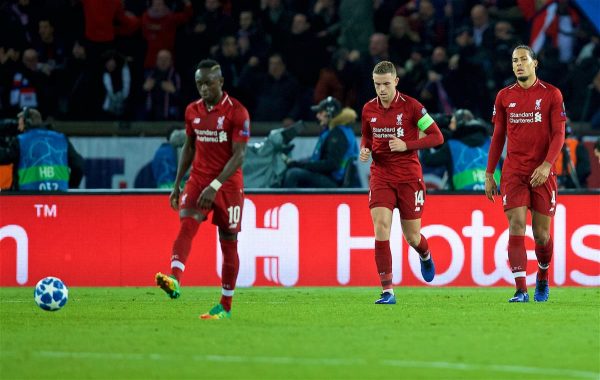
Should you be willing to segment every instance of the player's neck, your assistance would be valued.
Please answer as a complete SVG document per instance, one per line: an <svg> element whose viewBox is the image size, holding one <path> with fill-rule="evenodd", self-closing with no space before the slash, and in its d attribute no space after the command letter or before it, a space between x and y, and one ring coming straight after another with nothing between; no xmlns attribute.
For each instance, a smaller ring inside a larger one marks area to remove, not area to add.
<svg viewBox="0 0 600 380"><path fill-rule="evenodd" d="M383 107L383 108L388 109L395 98L396 96L396 91L394 91L394 92L390 98L389 98L390 100L386 102L384 101L380 98L379 99L380 102Z"/></svg>
<svg viewBox="0 0 600 380"><path fill-rule="evenodd" d="M518 80L517 82L521 88L526 89L527 89L534 85L537 80L537 76L535 75L534 75L530 77L525 81L522 81L524 82Z"/></svg>
<svg viewBox="0 0 600 380"><path fill-rule="evenodd" d="M220 94L212 100L205 99L204 101L206 106L209 111L211 110L219 103L223 96L223 93Z"/></svg>

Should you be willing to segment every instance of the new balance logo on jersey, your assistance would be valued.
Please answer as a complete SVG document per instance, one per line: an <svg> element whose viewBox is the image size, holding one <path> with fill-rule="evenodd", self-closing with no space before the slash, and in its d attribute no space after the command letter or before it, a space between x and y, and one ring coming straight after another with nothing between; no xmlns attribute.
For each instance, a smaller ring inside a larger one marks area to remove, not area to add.
<svg viewBox="0 0 600 380"><path fill-rule="evenodd" d="M539 110L541 109L541 105L542 99L537 99L535 102L535 110Z"/></svg>
<svg viewBox="0 0 600 380"><path fill-rule="evenodd" d="M377 120L377 118L376 117L372 117L370 121L371 123L375 123Z"/></svg>
<svg viewBox="0 0 600 380"><path fill-rule="evenodd" d="M193 124L200 124L201 120L200 118L196 117L195 119L194 117Z"/></svg>
<svg viewBox="0 0 600 380"><path fill-rule="evenodd" d="M515 102L511 102L508 106L507 108L512 108L516 107L516 103Z"/></svg>

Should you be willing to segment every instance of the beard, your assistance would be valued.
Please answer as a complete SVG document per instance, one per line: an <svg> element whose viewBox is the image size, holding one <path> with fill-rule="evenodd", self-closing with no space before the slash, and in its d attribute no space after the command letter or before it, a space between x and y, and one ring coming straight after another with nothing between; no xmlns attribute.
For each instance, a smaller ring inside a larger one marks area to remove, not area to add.
<svg viewBox="0 0 600 380"><path fill-rule="evenodd" d="M529 78L529 76L517 76L517 80L520 82L526 82Z"/></svg>

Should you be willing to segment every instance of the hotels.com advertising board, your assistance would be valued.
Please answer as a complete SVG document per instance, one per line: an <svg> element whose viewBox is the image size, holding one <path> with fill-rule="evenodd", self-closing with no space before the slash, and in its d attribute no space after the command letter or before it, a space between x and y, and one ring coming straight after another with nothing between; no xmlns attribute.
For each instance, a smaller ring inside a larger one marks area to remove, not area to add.
<svg viewBox="0 0 600 380"><path fill-rule="evenodd" d="M167 194L69 195L0 195L0 286L31 286L45 276L58 276L70 286L150 286L157 271L169 272L171 248L179 227L178 214L169 208ZM245 203L238 247L240 258L239 286L377 286L379 282L374 261L374 236L366 194L249 194ZM507 260L508 228L499 199L493 204L482 195L429 195L426 199L422 233L427 237L436 264L437 274L432 284L425 284L421 278L417 253L402 239L399 216L395 212L391 238L393 261L393 283L406 286L507 286L513 283ZM555 248L550 275L551 284L562 286L600 286L600 198L596 195L564 195L559 197L556 212L551 229ZM186 286L219 286L221 257L216 228L209 221L202 224L193 244L183 281ZM535 283L536 264L531 228L528 224L526 244L528 252L528 284Z"/></svg>

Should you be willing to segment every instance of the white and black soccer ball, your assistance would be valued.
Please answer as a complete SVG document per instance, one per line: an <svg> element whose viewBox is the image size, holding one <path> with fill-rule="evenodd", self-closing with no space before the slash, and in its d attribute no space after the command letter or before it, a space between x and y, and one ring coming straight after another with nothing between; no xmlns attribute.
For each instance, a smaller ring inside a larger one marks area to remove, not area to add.
<svg viewBox="0 0 600 380"><path fill-rule="evenodd" d="M34 299L37 305L44 310L49 311L55 311L61 309L67 303L68 297L68 289L61 279L54 277L47 277L40 280L36 285L34 292Z"/></svg>

